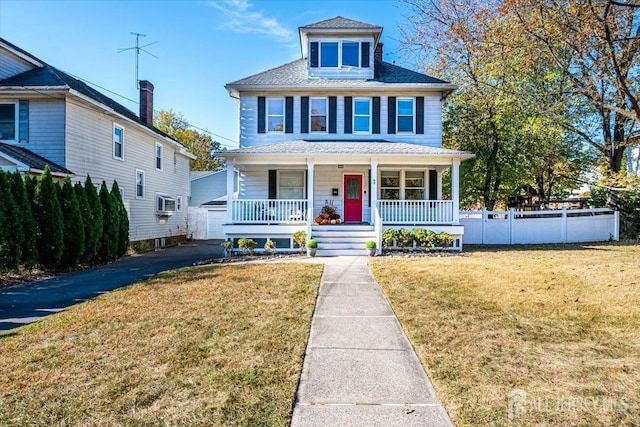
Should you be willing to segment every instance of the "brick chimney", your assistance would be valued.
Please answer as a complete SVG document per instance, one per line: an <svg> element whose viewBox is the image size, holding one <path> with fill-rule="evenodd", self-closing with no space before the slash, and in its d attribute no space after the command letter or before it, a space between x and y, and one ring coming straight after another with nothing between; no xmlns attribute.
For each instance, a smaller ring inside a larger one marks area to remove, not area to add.
<svg viewBox="0 0 640 427"><path fill-rule="evenodd" d="M153 125L153 91L154 87L153 84L146 80L142 80L139 82L140 88L140 112L139 116L141 120L148 125Z"/></svg>
<svg viewBox="0 0 640 427"><path fill-rule="evenodd" d="M376 46L374 53L374 59L381 61L383 60L383 43L378 43Z"/></svg>

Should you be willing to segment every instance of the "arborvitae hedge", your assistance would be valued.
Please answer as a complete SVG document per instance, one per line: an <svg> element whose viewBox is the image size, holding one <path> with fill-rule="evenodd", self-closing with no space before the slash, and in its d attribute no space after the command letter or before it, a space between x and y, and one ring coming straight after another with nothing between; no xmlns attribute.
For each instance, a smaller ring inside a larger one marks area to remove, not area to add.
<svg viewBox="0 0 640 427"><path fill-rule="evenodd" d="M116 210L118 214L119 221L118 234L118 240L117 255L118 257L122 256L126 253L129 246L129 221L127 212L123 202L119 187L117 181L114 181L111 191L111 195L116 205Z"/></svg>
<svg viewBox="0 0 640 427"><path fill-rule="evenodd" d="M78 201L70 179L66 177L63 184L60 195L60 199L63 222L64 247L61 265L66 268L75 267L79 262L84 250L84 243L85 239L84 228L84 224Z"/></svg>
<svg viewBox="0 0 640 427"><path fill-rule="evenodd" d="M102 239L99 252L100 259L106 261L112 260L117 258L118 244L119 219L116 204L116 202L109 191L105 182L103 181L100 189L99 196L103 211L103 228Z"/></svg>
<svg viewBox="0 0 640 427"><path fill-rule="evenodd" d="M22 228L23 239L21 243L21 257L20 261L22 265L28 268L32 267L37 264L38 260L37 241L37 226L33 214L27 192L25 182L20 173L17 171L8 175L12 193L20 215L19 221Z"/></svg>
<svg viewBox="0 0 640 427"><path fill-rule="evenodd" d="M85 260L97 260L102 240L103 226L103 211L101 202L96 189L91 180L90 176L87 176L84 187L89 207L91 211L91 220L88 222L90 230L85 246Z"/></svg>
<svg viewBox="0 0 640 427"><path fill-rule="evenodd" d="M41 178L38 183L35 190L35 196L33 202L33 209L39 231L37 240L40 264L47 268L55 268L59 266L63 254L64 244L62 215L58 198L57 184L53 182L49 167L46 166Z"/></svg>
<svg viewBox="0 0 640 427"><path fill-rule="evenodd" d="M77 182L73 187L83 221L83 229L84 237L83 252L81 255L81 261L86 262L92 261L88 248L92 240L91 229L92 214L84 188L81 183Z"/></svg>
<svg viewBox="0 0 640 427"><path fill-rule="evenodd" d="M0 208L0 270L11 270L16 269L19 265L21 254L21 244L24 239L19 218L20 215L11 190L10 185L5 172L0 171Z"/></svg>

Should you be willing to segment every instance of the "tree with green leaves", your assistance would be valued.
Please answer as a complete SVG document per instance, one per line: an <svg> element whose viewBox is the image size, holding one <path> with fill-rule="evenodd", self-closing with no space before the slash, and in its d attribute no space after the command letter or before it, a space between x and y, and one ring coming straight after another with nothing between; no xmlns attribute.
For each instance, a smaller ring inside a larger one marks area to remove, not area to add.
<svg viewBox="0 0 640 427"><path fill-rule="evenodd" d="M70 268L77 266L84 252L85 237L84 228L84 223L81 210L73 186L68 175L64 180L61 190L60 202L63 221L64 239L64 249L61 264L63 267Z"/></svg>
<svg viewBox="0 0 640 427"><path fill-rule="evenodd" d="M81 255L80 261L85 262L91 261L88 257L88 253L87 248L90 243L91 245L91 237L88 235L91 231L91 227L89 223L92 219L91 209L83 186L80 182L76 182L73 188L78 204L83 224L83 232L84 238L83 247L83 251Z"/></svg>
<svg viewBox="0 0 640 427"><path fill-rule="evenodd" d="M18 171L13 172L7 176L10 183L12 193L20 214L19 221L22 231L22 235L23 239L20 243L21 251L21 256L20 263L26 267L32 267L38 262L37 241L37 226L33 214L30 202L28 198L25 181ZM31 181L28 177L27 180Z"/></svg>
<svg viewBox="0 0 640 427"><path fill-rule="evenodd" d="M38 238L37 240L40 263L44 268L55 268L59 266L61 261L64 249L63 224L61 209L58 197L57 185L53 180L49 167L46 166L36 187L33 203L33 210L38 228Z"/></svg>
<svg viewBox="0 0 640 427"><path fill-rule="evenodd" d="M85 250L84 260L88 262L97 260L102 240L103 226L103 208L95 186L94 186L89 175L88 174L84 185L84 189L90 210L90 220L88 223L88 234L86 235Z"/></svg>
<svg viewBox="0 0 640 427"><path fill-rule="evenodd" d="M115 203L115 206L119 220L118 235L118 241L117 256L120 257L126 254L129 246L129 223L128 214L125 206L122 197L117 181L114 181L111 191L111 195Z"/></svg>
<svg viewBox="0 0 640 427"><path fill-rule="evenodd" d="M210 135L199 132L192 127L182 113L175 112L172 110L159 110L154 117L154 126L167 134L184 145L190 153L196 156L196 159L191 161L191 171L212 171L220 168L221 164L220 159L216 158L214 153L220 150L220 144L212 139Z"/></svg>
<svg viewBox="0 0 640 427"><path fill-rule="evenodd" d="M21 245L24 239L20 218L20 214L12 193L10 184L7 175L4 171L0 170L0 200L3 200L0 204L0 271L5 270L16 270L19 266L21 255Z"/></svg>
<svg viewBox="0 0 640 427"><path fill-rule="evenodd" d="M118 244L119 220L116 203L105 182L103 180L99 193L100 202L102 206L102 238L100 243L99 256L101 260L106 261L117 259Z"/></svg>

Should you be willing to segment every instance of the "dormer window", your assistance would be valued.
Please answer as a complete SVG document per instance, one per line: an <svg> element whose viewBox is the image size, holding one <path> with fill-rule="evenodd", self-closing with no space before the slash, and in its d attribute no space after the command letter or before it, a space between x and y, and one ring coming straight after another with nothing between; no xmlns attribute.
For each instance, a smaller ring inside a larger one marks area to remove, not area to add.
<svg viewBox="0 0 640 427"><path fill-rule="evenodd" d="M310 41L310 51L309 62L311 68L369 68L370 62L370 47L371 43L369 41L337 40L333 39L324 41Z"/></svg>

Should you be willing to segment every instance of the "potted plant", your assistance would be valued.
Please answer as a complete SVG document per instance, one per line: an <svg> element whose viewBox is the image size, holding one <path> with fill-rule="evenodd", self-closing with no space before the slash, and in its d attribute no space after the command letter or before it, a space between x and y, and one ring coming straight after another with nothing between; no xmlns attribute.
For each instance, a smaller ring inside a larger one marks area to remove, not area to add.
<svg viewBox="0 0 640 427"><path fill-rule="evenodd" d="M315 256L317 251L318 245L317 241L314 239L309 239L306 243L307 251L307 255L313 257Z"/></svg>
<svg viewBox="0 0 640 427"><path fill-rule="evenodd" d="M365 243L365 248L369 256L375 256L377 251L377 245L376 241L372 240L370 240Z"/></svg>
<svg viewBox="0 0 640 427"><path fill-rule="evenodd" d="M226 240L221 243L221 245L224 249L224 253L223 255L224 257L228 257L232 256L233 252L233 240Z"/></svg>
<svg viewBox="0 0 640 427"><path fill-rule="evenodd" d="M294 242L297 244L300 249L301 254L304 250L306 242L306 237L307 235L305 231L301 230L294 233L293 238Z"/></svg>
<svg viewBox="0 0 640 427"><path fill-rule="evenodd" d="M271 254L276 248L276 244L273 240L269 239L268 239L264 245L264 249L266 253Z"/></svg>

